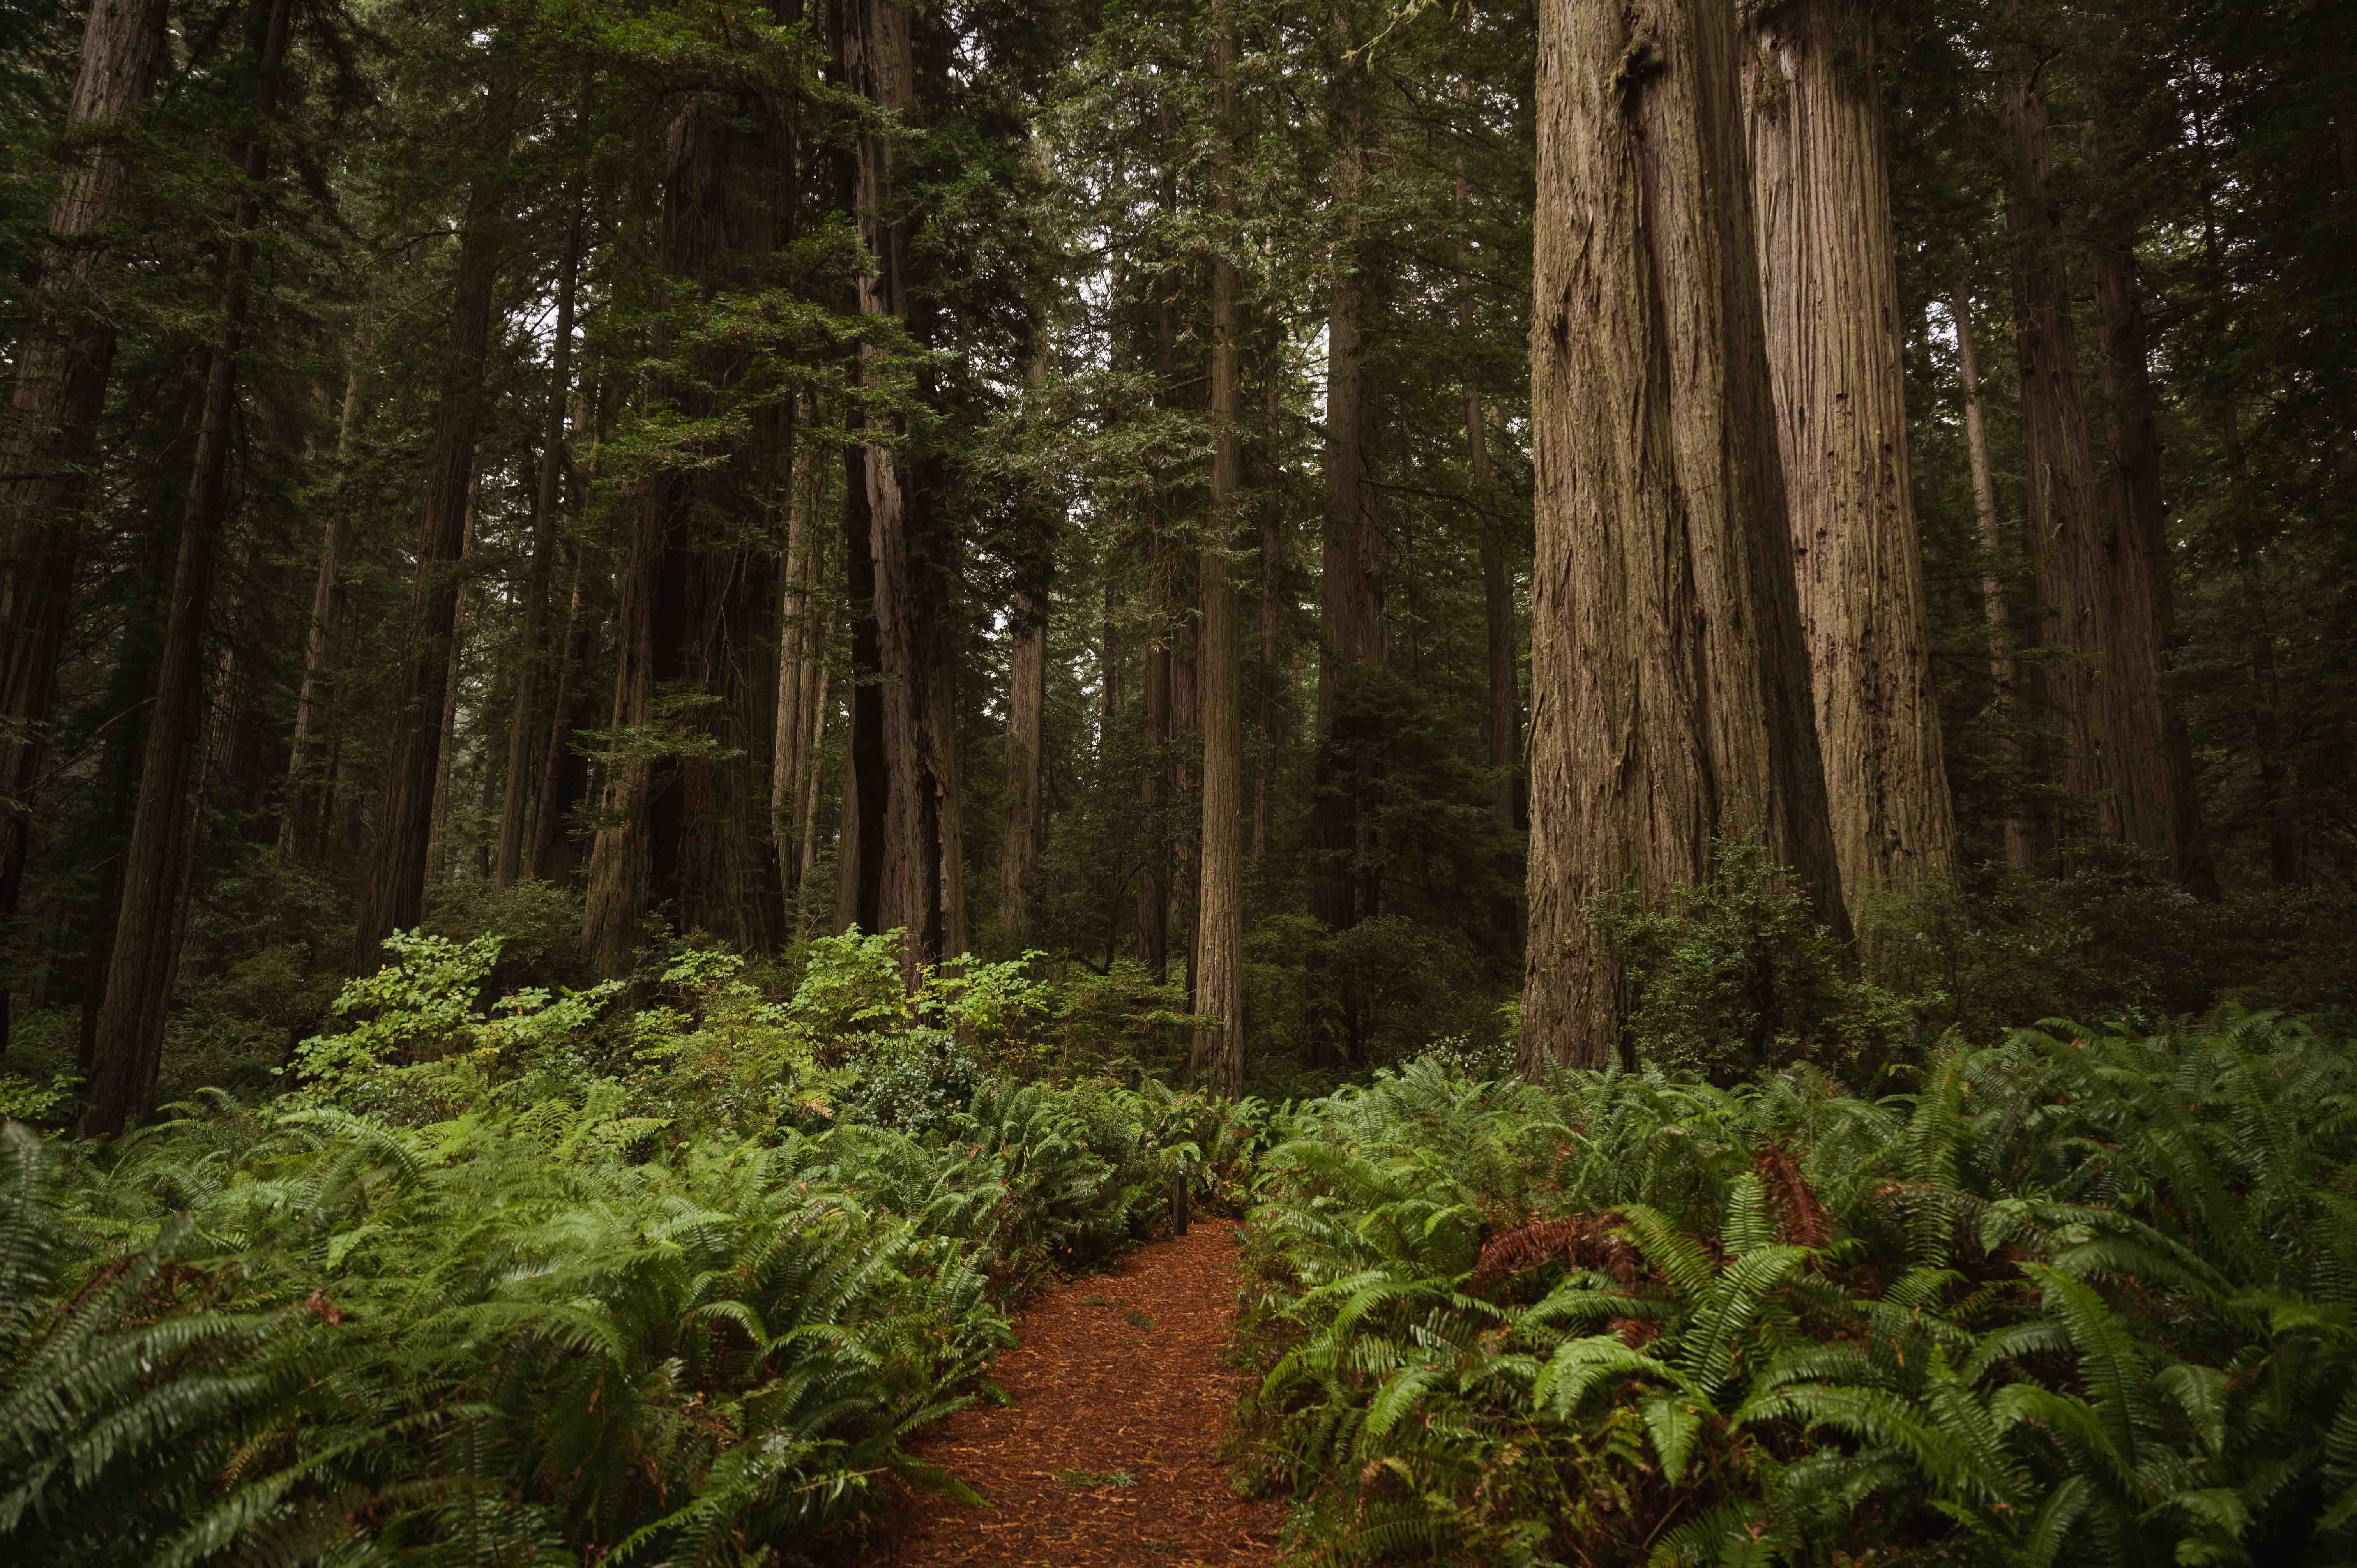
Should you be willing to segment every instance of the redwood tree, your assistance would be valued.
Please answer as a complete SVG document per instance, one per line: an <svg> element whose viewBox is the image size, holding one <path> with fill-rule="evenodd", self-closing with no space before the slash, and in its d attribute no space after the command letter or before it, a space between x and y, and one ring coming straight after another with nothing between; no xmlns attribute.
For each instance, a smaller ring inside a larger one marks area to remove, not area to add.
<svg viewBox="0 0 2357 1568"><path fill-rule="evenodd" d="M1622 967L1591 915L1592 899L1625 890L1648 902L1706 879L1715 833L1748 832L1803 881L1828 924L1846 925L1813 725L1770 388L1731 9L1706 0L1659 0L1629 9L1548 0L1540 6L1539 167L1532 338L1537 552L1534 577L1530 922L1520 1047L1524 1071L1607 1064L1624 1049Z"/></svg>
<svg viewBox="0 0 2357 1568"><path fill-rule="evenodd" d="M1753 11L1744 83L1768 353L1798 592L1837 860L1854 923L1877 895L1910 893L1950 869L1955 829L1944 766L1908 449L1901 325L1888 155L1873 19L1855 0L1791 0Z"/></svg>

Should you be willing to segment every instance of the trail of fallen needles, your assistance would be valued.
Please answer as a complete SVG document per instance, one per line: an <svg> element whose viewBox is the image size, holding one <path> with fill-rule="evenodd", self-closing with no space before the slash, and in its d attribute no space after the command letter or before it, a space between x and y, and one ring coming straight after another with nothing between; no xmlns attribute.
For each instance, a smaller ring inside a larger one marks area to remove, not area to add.
<svg viewBox="0 0 2357 1568"><path fill-rule="evenodd" d="M971 1486L990 1506L979 1509L940 1495L914 1496L888 1528L884 1560L903 1568L1105 1568L1120 1565L1232 1568L1274 1563L1281 1509L1275 1502L1239 1500L1232 1492L1219 1455L1238 1386L1223 1358L1233 1317L1236 1244L1232 1226L1212 1221L1130 1255L1118 1274L1085 1277L1044 1294L1016 1321L1018 1345L1000 1357L996 1374L1012 1406L974 1406L949 1419L917 1445L919 1454Z"/></svg>

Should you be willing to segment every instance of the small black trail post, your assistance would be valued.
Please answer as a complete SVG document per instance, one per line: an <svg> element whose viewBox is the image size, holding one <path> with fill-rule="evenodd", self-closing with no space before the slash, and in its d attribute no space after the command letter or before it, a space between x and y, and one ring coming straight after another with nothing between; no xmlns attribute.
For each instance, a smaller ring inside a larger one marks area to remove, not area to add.
<svg viewBox="0 0 2357 1568"><path fill-rule="evenodd" d="M1189 1189L1187 1162L1180 1160L1175 1165L1171 1180L1170 1207L1172 1230L1175 1237L1185 1237L1188 1233L1189 1220Z"/></svg>

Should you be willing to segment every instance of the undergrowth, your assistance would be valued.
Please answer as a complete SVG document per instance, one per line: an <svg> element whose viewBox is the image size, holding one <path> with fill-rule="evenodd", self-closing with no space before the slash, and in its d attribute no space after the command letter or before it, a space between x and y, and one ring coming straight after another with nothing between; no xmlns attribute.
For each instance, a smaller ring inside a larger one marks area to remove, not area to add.
<svg viewBox="0 0 2357 1568"><path fill-rule="evenodd" d="M2292 1019L2238 1014L2209 1027L2148 1035L2053 1026L1932 1057L1914 1094L1867 1101L1805 1066L1728 1090L1663 1072L1564 1075L1544 1087L1465 1079L1430 1059L1304 1107L1266 1161L1243 1345L1261 1379L1247 1409L1247 1469L1302 1499L1294 1531L1300 1563L2341 1563L2357 1553L2357 1049Z"/></svg>
<svg viewBox="0 0 2357 1568"><path fill-rule="evenodd" d="M397 940L393 966L345 988L340 1029L303 1042L270 1101L208 1091L110 1148L43 1139L19 1123L0 1127L0 1558L29 1563L726 1564L837 1555L891 1477L949 1485L909 1455L909 1436L978 1394L1016 1294L1044 1269L1088 1265L1146 1233L1180 1168L1206 1203L1235 1191L1254 1133L1199 1097L1093 1079L1017 1085L992 1066L1063 1026L1019 964L974 966L905 993L889 943L856 937L817 945L791 993L773 1001L730 955L682 948L641 981L642 1005L624 1010L619 987L500 993L498 939Z"/></svg>

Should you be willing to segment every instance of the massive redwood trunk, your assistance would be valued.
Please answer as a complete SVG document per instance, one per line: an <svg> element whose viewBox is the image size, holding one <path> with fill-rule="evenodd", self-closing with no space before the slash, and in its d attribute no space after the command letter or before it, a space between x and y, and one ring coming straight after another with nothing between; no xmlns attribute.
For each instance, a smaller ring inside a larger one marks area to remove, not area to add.
<svg viewBox="0 0 2357 1568"><path fill-rule="evenodd" d="M245 346L260 212L259 191L268 173L268 141L264 127L277 110L293 0L264 0L256 9L254 122L240 160L243 187L235 202L218 274L222 322L208 358L202 413L141 771L138 802L124 860L124 891L94 1035L92 1070L80 1126L84 1136L113 1137L147 1110L158 1070L167 1004L177 974L203 786L199 742L205 721L203 640L229 510L229 474L235 432L238 360Z"/></svg>
<svg viewBox="0 0 2357 1568"><path fill-rule="evenodd" d="M1853 923L1863 927L1871 901L1944 875L1954 860L1954 825L1944 766L1908 451L1901 328L1885 133L1872 20L1856 0L1795 0L1758 11L1743 74L1770 374L1798 589L1837 859Z"/></svg>
<svg viewBox="0 0 2357 1568"><path fill-rule="evenodd" d="M79 70L67 108L67 129L89 147L70 171L48 220L52 243L42 256L32 295L36 308L65 318L35 320L21 338L6 439L0 450L0 526L7 554L0 565L0 923L16 914L47 726L81 554L82 513L98 455L96 441L116 343L113 319L77 296L96 286L110 269L108 247L97 242L116 216L131 170L115 138L121 121L148 98L166 49L166 0L92 0L82 36ZM10 997L0 987L0 1052L7 1044Z"/></svg>
<svg viewBox="0 0 2357 1568"><path fill-rule="evenodd" d="M1193 1036L1191 1066L1196 1076L1215 1096L1240 1098L1243 1080L1243 832L1241 702L1236 596L1226 548L1235 535L1242 482L1238 342L1238 273L1230 251L1236 209L1234 157L1236 38L1232 2L1215 8L1213 51L1220 120L1211 177L1221 231L1215 237L1211 297L1210 413L1214 443L1210 478L1210 513L1198 564L1200 618L1197 638L1200 720L1202 740L1202 809L1198 890L1195 1012L1204 1020Z"/></svg>
<svg viewBox="0 0 2357 1568"><path fill-rule="evenodd" d="M1845 919L1813 718L1770 398L1731 9L1710 0L1655 0L1626 9L1547 0L1541 6L1533 380L1537 552L1534 573L1530 913L1521 1047L1523 1070L1609 1064L1624 1047L1622 965L1588 915L1593 898L1627 890L1651 903L1707 877L1714 833L1749 832L1808 886L1820 918L1839 929Z"/></svg>
<svg viewBox="0 0 2357 1568"><path fill-rule="evenodd" d="M425 502L417 542L408 627L401 651L401 687L393 716L392 757L356 938L356 962L363 972L375 968L386 934L419 925L432 843L449 662L458 608L460 572L478 440L490 402L484 380L494 295L504 243L504 174L486 169L473 181L462 226L429 453ZM513 102L511 93L491 105L492 135L500 136Z"/></svg>

